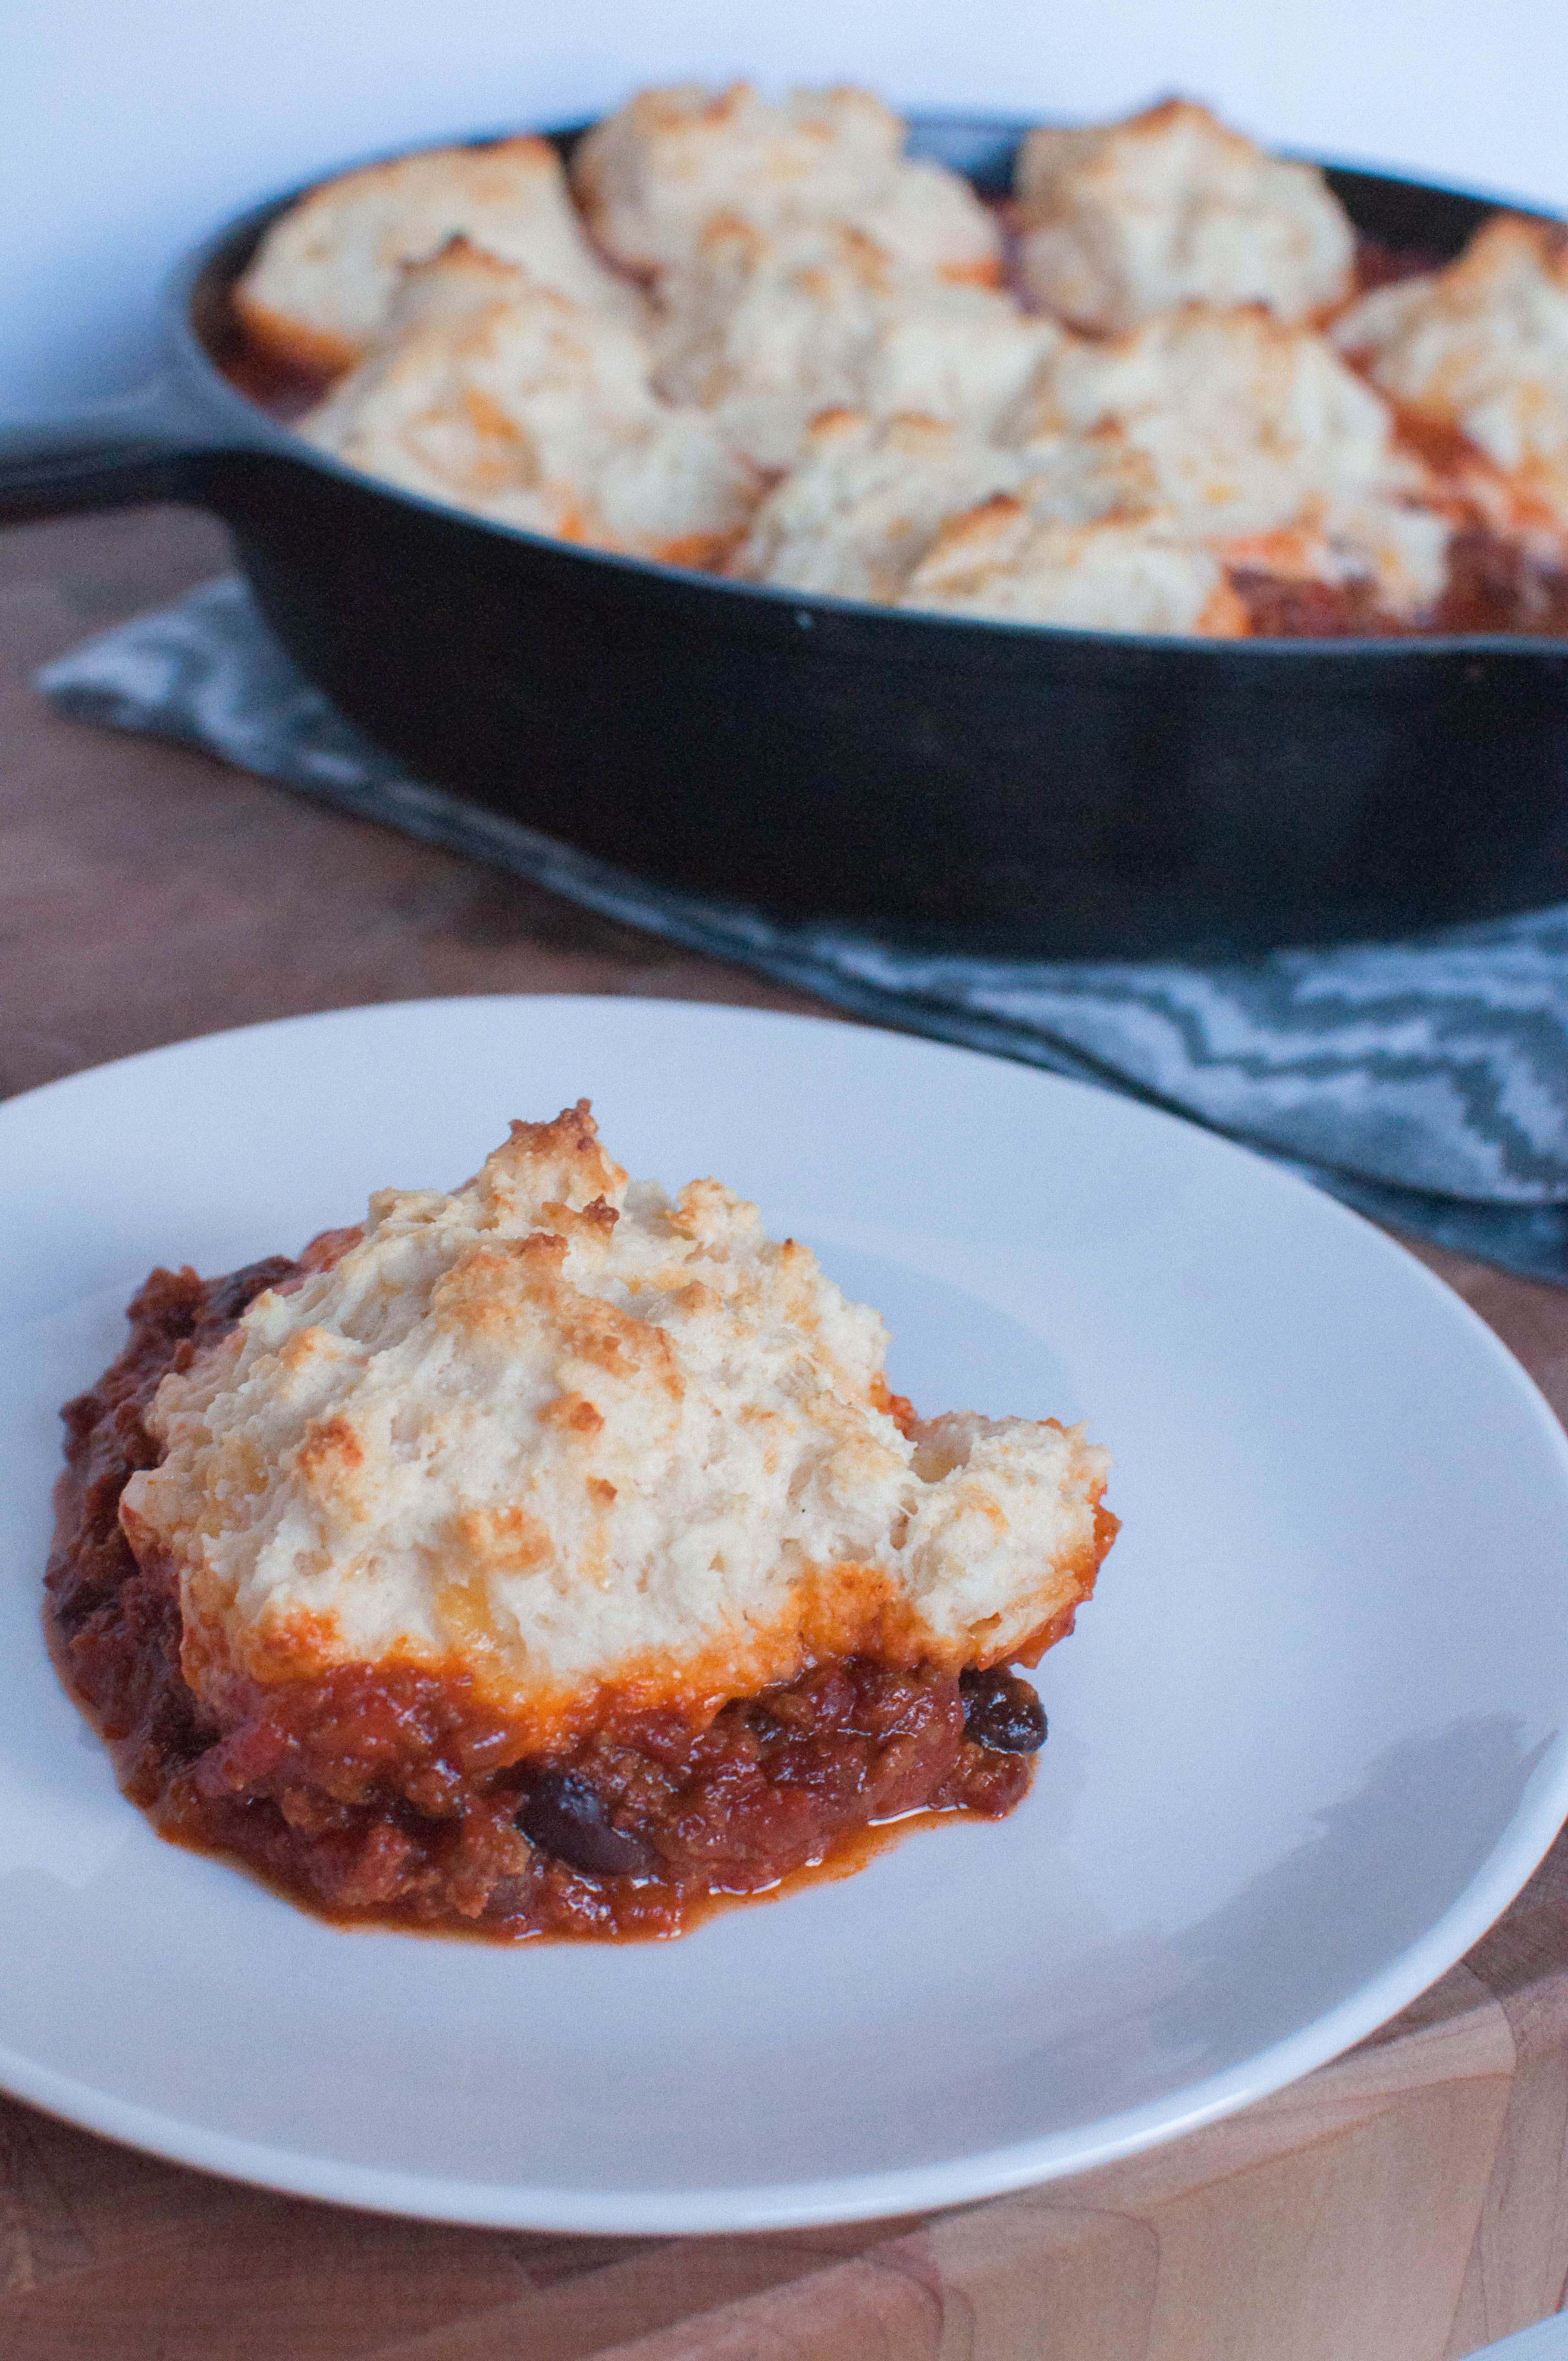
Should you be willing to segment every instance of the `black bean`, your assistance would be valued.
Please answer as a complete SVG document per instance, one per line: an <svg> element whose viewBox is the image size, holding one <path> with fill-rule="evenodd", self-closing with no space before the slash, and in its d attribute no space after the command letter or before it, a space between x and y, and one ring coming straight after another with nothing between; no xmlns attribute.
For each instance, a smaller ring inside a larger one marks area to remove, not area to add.
<svg viewBox="0 0 1568 2361"><path fill-rule="evenodd" d="M1047 1733L1047 1717L1036 1694L1027 1682L1003 1667L986 1671L970 1668L960 1673L959 1685L964 1708L965 1737L991 1750L1012 1753L1036 1752L1044 1742Z"/></svg>
<svg viewBox="0 0 1568 2361"><path fill-rule="evenodd" d="M534 1846L574 1868L598 1875L647 1874L656 1866L652 1849L641 1839L613 1827L602 1797L586 1776L573 1771L549 1770L536 1774L516 1816L516 1825Z"/></svg>

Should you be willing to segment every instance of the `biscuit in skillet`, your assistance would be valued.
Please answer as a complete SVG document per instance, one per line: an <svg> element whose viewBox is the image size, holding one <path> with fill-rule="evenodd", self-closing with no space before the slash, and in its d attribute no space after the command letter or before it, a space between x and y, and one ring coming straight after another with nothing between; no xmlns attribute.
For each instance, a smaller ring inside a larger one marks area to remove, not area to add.
<svg viewBox="0 0 1568 2361"><path fill-rule="evenodd" d="M235 308L255 345L273 360L329 378L354 365L384 326L406 265L427 260L456 236L498 258L524 264L537 281L581 305L635 320L637 294L597 258L572 204L559 159L546 140L527 135L480 146L436 148L348 172L313 189L271 226L234 291Z"/></svg>
<svg viewBox="0 0 1568 2361"><path fill-rule="evenodd" d="M1352 288L1354 245L1352 225L1315 167L1274 158L1199 104L1173 98L1119 123L1074 128L1036 127L1022 144L1015 170L1015 190L1024 229L1020 269L1035 300L1079 328L1113 334L1190 301L1223 307L1259 302L1288 322L1305 319L1343 299Z"/></svg>
<svg viewBox="0 0 1568 2361"><path fill-rule="evenodd" d="M408 269L384 330L357 367L300 426L309 441L367 473L495 521L595 545L696 566L720 563L744 529L762 482L701 412L677 410L656 400L648 379L649 351L632 326L612 312L579 305L528 273L456 241L433 260Z"/></svg>
<svg viewBox="0 0 1568 2361"><path fill-rule="evenodd" d="M834 223L861 230L905 267L948 277L992 281L1001 275L1002 236L995 221L963 178L935 163L905 158L903 121L871 93L852 88L797 91L772 104L743 81L718 93L696 83L645 90L587 133L573 157L572 181L590 228L605 251L626 269L651 275L692 259L708 225L721 214L736 215L756 229L777 230L789 224Z"/></svg>

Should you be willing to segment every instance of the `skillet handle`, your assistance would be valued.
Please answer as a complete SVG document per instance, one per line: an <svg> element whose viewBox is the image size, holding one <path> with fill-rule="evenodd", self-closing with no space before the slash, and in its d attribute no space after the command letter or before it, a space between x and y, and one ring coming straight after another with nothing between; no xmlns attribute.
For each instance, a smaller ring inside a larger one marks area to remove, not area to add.
<svg viewBox="0 0 1568 2361"><path fill-rule="evenodd" d="M159 377L134 392L50 421L0 426L0 525L86 510L117 507L196 496L214 437L170 379Z"/></svg>

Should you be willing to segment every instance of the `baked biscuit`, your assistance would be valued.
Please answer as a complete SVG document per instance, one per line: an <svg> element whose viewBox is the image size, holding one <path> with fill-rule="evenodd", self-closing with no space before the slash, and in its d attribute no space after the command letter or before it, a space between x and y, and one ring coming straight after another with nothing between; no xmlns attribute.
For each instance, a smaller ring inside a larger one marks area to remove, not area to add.
<svg viewBox="0 0 1568 2361"><path fill-rule="evenodd" d="M836 222L863 229L905 266L961 279L994 280L1000 275L1001 236L995 223L964 180L938 165L904 159L905 126L872 93L852 88L795 92L776 105L763 101L751 83L738 82L718 93L696 83L645 91L587 133L573 157L572 180L590 228L605 251L625 268L650 275L691 259L713 219L731 214L763 231L804 222Z"/></svg>
<svg viewBox="0 0 1568 2361"><path fill-rule="evenodd" d="M691 260L664 273L659 283L653 341L655 382L667 398L707 409L729 440L760 467L777 472L795 462L811 419L826 411L846 407L885 418L905 412L946 419L983 435L1019 395L1061 333L1046 321L1028 318L1004 291L911 273L863 231L837 225L795 225L770 235L728 214L709 223Z"/></svg>
<svg viewBox="0 0 1568 2361"><path fill-rule="evenodd" d="M1105 515L1087 522L1033 511L1025 499L1001 495L944 527L911 574L897 602L903 608L1083 630L1233 637L1246 632L1246 615L1214 554L1159 512Z"/></svg>
<svg viewBox="0 0 1568 2361"><path fill-rule="evenodd" d="M731 570L744 578L797 589L876 602L892 602L942 524L993 493L1016 486L1025 472L1019 457L961 434L950 424L920 415L899 415L880 423L850 411L826 413L813 423L802 459L760 507Z"/></svg>
<svg viewBox="0 0 1568 2361"><path fill-rule="evenodd" d="M1440 272L1404 280L1365 297L1336 324L1333 341L1365 368L1375 384L1421 423L1462 435L1498 468L1515 498L1514 522L1527 526L1533 516L1568 533L1568 242L1560 225L1504 214L1484 225L1457 261Z"/></svg>
<svg viewBox="0 0 1568 2361"><path fill-rule="evenodd" d="M709 1715L727 1699L793 1679L821 1653L981 1667L1028 1653L1087 1595L1106 1538L1094 1515L1110 1463L1076 1428L959 1416L904 1431L888 1411L882 1320L842 1296L803 1246L768 1239L753 1207L712 1180L693 1181L673 1201L604 1154L585 1103L549 1125L521 1125L460 1191L381 1191L359 1236L331 1268L256 1299L227 1339L164 1379L146 1421L163 1457L126 1485L119 1518L139 1559L159 1554L180 1581L186 1680L220 1724L252 1686L387 1658L460 1675L530 1749L554 1745L632 1703Z"/></svg>
<svg viewBox="0 0 1568 2361"><path fill-rule="evenodd" d="M408 270L385 331L365 359L300 426L317 446L382 479L499 522L588 544L700 566L722 561L743 529L762 486L701 412L675 411L656 400L648 381L646 347L633 330L611 313L577 306L523 270L457 243L432 261Z"/></svg>
<svg viewBox="0 0 1568 2361"><path fill-rule="evenodd" d="M1020 268L1034 300L1080 328L1114 334L1190 301L1223 307L1260 302L1288 322L1304 319L1342 300L1352 289L1354 233L1316 168L1273 158L1200 105L1173 98L1120 123L1087 128L1037 128L1024 141L1014 181L1024 228Z"/></svg>
<svg viewBox="0 0 1568 2361"><path fill-rule="evenodd" d="M861 406L879 417L912 411L948 420L971 434L989 436L1023 392L1046 357L1064 340L1056 324L1025 313L1008 292L971 285L904 280L881 310L862 366L859 394Z"/></svg>
<svg viewBox="0 0 1568 2361"><path fill-rule="evenodd" d="M1088 437L1103 452L1119 443L1148 473L1148 497L1223 555L1235 544L1241 565L1259 564L1260 536L1299 532L1293 565L1321 549L1331 579L1343 579L1344 567L1376 576L1388 608L1411 614L1429 607L1442 591L1450 527L1442 516L1422 504L1431 484L1421 463L1396 448L1390 408L1312 330L1288 326L1256 307L1225 312L1189 304L1112 340L1063 339L1041 364L1032 385L999 429L1001 439L1023 450L1069 451Z"/></svg>
<svg viewBox="0 0 1568 2361"><path fill-rule="evenodd" d="M842 218L883 247L904 269L953 283L990 287L1003 279L1003 237L996 220L962 177L931 159L905 158L881 190Z"/></svg>
<svg viewBox="0 0 1568 2361"><path fill-rule="evenodd" d="M585 307L601 307L634 320L637 294L596 258L571 203L558 157L546 140L527 135L481 146L438 148L346 173L313 190L270 227L234 292L234 306L254 344L271 357L312 374L335 376L360 358L386 323L403 266L429 259L456 236L481 250L526 266L535 280Z"/></svg>

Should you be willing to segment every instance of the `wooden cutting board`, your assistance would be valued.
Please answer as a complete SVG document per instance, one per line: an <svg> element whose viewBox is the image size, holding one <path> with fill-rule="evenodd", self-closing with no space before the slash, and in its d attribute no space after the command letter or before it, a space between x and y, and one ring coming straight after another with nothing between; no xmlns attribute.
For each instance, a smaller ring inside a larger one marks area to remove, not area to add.
<svg viewBox="0 0 1568 2361"><path fill-rule="evenodd" d="M0 2099L0 2361L1452 2361L1561 2307L1568 2268L1568 1839L1562 1839L1530 1885L1464 1963L1369 2042L1281 2094L1146 2157L985 2205L903 2223L750 2237L617 2242L472 2231L362 2215L253 2191L138 2156ZM435 992L628 991L814 1010L812 1001L667 948L406 839L317 810L190 753L72 727L50 717L27 686L33 664L224 564L223 540L205 521L156 511L0 534L0 1093L165 1040L301 1010ZM1422 1248L1526 1365L1559 1412L1568 1411L1568 1296Z"/></svg>

